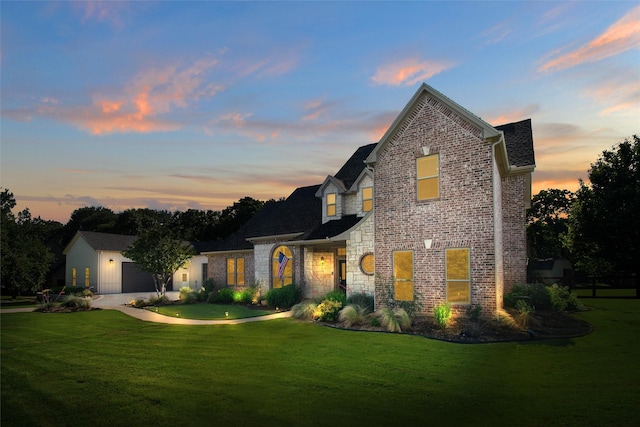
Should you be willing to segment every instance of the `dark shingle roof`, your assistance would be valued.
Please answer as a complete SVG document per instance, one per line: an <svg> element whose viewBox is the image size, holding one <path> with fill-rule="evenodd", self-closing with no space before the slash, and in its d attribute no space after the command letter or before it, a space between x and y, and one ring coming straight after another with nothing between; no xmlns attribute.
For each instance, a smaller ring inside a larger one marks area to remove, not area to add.
<svg viewBox="0 0 640 427"><path fill-rule="evenodd" d="M137 236L115 234L86 231L80 231L78 232L93 249L97 251L125 251L137 238Z"/></svg>
<svg viewBox="0 0 640 427"><path fill-rule="evenodd" d="M322 223L322 201L314 195L321 185L297 188L285 201L268 203L235 233L224 240L219 242L211 242L207 250L212 252L248 249L253 249L253 244L246 240L252 238L298 233L302 233L302 239Z"/></svg>
<svg viewBox="0 0 640 427"><path fill-rule="evenodd" d="M347 189L349 189L365 167L365 160L377 145L377 143L372 143L358 148L355 152L334 176L336 178L342 181Z"/></svg>
<svg viewBox="0 0 640 427"><path fill-rule="evenodd" d="M506 148L510 164L514 166L531 166L535 165L535 160L533 144L533 138L530 118L522 121L506 124L494 128L504 133Z"/></svg>
<svg viewBox="0 0 640 427"><path fill-rule="evenodd" d="M330 238L338 235L348 230L359 222L363 218L356 215L347 215L338 220L332 220L320 225L307 235L305 240L313 240Z"/></svg>

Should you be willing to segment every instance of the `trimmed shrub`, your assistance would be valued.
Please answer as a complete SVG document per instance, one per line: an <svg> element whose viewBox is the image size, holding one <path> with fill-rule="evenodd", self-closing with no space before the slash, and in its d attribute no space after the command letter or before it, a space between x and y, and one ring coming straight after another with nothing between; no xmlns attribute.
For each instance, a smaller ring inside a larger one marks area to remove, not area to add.
<svg viewBox="0 0 640 427"><path fill-rule="evenodd" d="M226 287L221 289L216 292L215 291L211 293L208 302L212 303L223 304L232 304L234 301L234 289Z"/></svg>
<svg viewBox="0 0 640 427"><path fill-rule="evenodd" d="M374 296L361 292L363 293L355 293L350 296L347 299L346 303L356 305L367 308L370 312L374 312L374 300L375 302Z"/></svg>
<svg viewBox="0 0 640 427"><path fill-rule="evenodd" d="M434 320L435 324L443 329L447 327L449 323L452 316L452 312L450 303L444 303L438 305L434 307Z"/></svg>
<svg viewBox="0 0 640 427"><path fill-rule="evenodd" d="M317 305L314 301L304 301L294 305L291 309L293 317L297 319L304 320L312 320L314 311L316 309Z"/></svg>
<svg viewBox="0 0 640 427"><path fill-rule="evenodd" d="M345 324L345 326L349 327L357 325L363 325L367 322L370 312L367 306L364 307L356 304L350 304L345 307L339 312L338 319Z"/></svg>
<svg viewBox="0 0 640 427"><path fill-rule="evenodd" d="M564 287L554 284L548 288L551 304L554 310L561 311L575 311L584 310L584 306L575 295L571 294L568 287Z"/></svg>
<svg viewBox="0 0 640 427"><path fill-rule="evenodd" d="M329 299L325 299L319 304L317 306L313 313L313 318L320 321L333 322L337 320L339 311L342 307L342 302Z"/></svg>
<svg viewBox="0 0 640 427"><path fill-rule="evenodd" d="M326 294L322 297L321 301L329 300L337 302L341 303L341 307L342 307L346 305L346 295L344 292L340 291L331 291Z"/></svg>
<svg viewBox="0 0 640 427"><path fill-rule="evenodd" d="M233 298L234 303L239 303L247 305L252 303L254 296L254 290L250 288L246 288L240 291L234 291Z"/></svg>
<svg viewBox="0 0 640 427"><path fill-rule="evenodd" d="M290 308L301 300L301 292L299 288L293 284L279 288L275 288L268 291L265 298L269 307L273 309L288 309Z"/></svg>
<svg viewBox="0 0 640 427"><path fill-rule="evenodd" d="M504 303L505 307L510 307L515 308L517 301L523 297L529 299L532 306L538 309L547 309L551 308L551 302L548 287L542 284L526 284L524 285L514 285L510 292L506 293L504 296Z"/></svg>
<svg viewBox="0 0 640 427"><path fill-rule="evenodd" d="M180 288L179 293L179 300L184 304L191 304L195 303L198 299L198 297L197 292L193 290L189 287L185 286Z"/></svg>
<svg viewBox="0 0 640 427"><path fill-rule="evenodd" d="M148 302L144 299L143 298L139 298L137 299L133 299L129 301L129 305L130 305L135 308L142 308L148 306Z"/></svg>

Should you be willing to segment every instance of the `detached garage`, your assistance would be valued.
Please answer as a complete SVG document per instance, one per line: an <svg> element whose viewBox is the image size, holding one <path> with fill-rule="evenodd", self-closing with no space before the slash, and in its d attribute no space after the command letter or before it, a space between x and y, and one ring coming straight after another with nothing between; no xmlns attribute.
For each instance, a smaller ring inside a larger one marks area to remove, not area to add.
<svg viewBox="0 0 640 427"><path fill-rule="evenodd" d="M69 286L92 288L93 293L103 294L124 293L155 292L154 280L151 274L143 271L133 262L121 254L135 241L136 236L120 235L116 234L82 231L78 231L63 252L66 256L65 284ZM207 257L202 255L195 255L185 266L175 273L172 282L176 290L183 286L187 286L195 290L200 288L207 270L202 266L207 264ZM173 290L171 282L166 290Z"/></svg>

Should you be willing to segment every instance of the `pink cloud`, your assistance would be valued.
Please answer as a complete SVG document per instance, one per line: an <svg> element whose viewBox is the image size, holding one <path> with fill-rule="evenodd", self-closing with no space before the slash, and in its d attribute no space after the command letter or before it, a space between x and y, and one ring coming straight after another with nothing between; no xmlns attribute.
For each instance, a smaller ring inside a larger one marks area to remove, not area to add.
<svg viewBox="0 0 640 427"><path fill-rule="evenodd" d="M415 58L412 58L401 61L382 65L377 69L375 75L370 78L376 85L399 85L410 86L426 80L454 66L454 63L447 61L433 61L429 60L421 61Z"/></svg>
<svg viewBox="0 0 640 427"><path fill-rule="evenodd" d="M595 62L611 56L613 56L640 46L640 6L636 6L611 26L603 33L591 41L575 50L555 57L547 61L538 68L538 71L545 72L561 70L585 63Z"/></svg>
<svg viewBox="0 0 640 427"><path fill-rule="evenodd" d="M204 58L187 67L170 66L145 70L136 75L119 93L101 94L94 94L92 105L70 107L51 102L44 102L30 113L69 122L95 135L119 132L130 132L141 133L178 130L182 125L167 119L165 115L177 108L185 108L203 98L210 98L223 89L220 85L205 83L204 74L218 63L214 58Z"/></svg>

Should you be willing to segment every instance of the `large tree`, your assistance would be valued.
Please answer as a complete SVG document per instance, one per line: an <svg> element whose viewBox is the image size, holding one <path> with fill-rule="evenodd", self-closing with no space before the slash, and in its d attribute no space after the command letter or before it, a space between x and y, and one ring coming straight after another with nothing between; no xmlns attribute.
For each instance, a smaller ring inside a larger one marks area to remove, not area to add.
<svg viewBox="0 0 640 427"><path fill-rule="evenodd" d="M190 243L176 239L169 226L161 225L156 226L158 227L150 228L143 232L128 249L123 252L123 255L135 262L142 270L152 274L158 296L165 295L167 285L176 271L184 265L195 253Z"/></svg>
<svg viewBox="0 0 640 427"><path fill-rule="evenodd" d="M2 288L14 297L23 292L32 293L38 290L45 281L48 272L53 259L53 255L45 244L53 227L51 221L45 221L38 217L33 219L28 207L15 216L11 211L16 205L14 196L8 189L4 189L1 194L1 238L1 282Z"/></svg>
<svg viewBox="0 0 640 427"><path fill-rule="evenodd" d="M589 274L605 274L609 273L626 274L635 273L637 281L640 273L640 136L634 135L631 139L627 139L611 149L603 152L596 162L592 164L589 173L590 186L581 180L569 218L569 231L566 243L572 252L577 268Z"/></svg>
<svg viewBox="0 0 640 427"><path fill-rule="evenodd" d="M563 249L562 237L567 233L568 227L568 215L574 199L574 194L568 190L554 189L542 190L532 198L531 208L527 210L527 236L529 244L531 257L541 259L565 256L568 256Z"/></svg>

